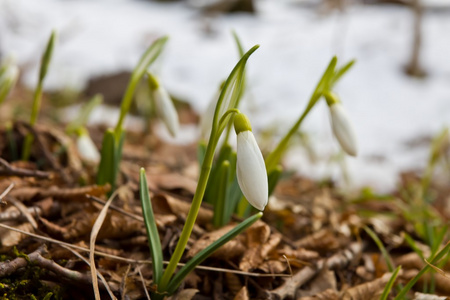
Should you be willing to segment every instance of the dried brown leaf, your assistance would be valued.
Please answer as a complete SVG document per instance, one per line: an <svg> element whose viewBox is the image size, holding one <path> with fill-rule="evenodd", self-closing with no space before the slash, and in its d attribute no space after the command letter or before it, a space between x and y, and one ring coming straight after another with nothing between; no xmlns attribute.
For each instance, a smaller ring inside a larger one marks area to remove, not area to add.
<svg viewBox="0 0 450 300"><path fill-rule="evenodd" d="M369 282L364 283L350 288L344 292L342 299L345 300L378 300L383 292L384 288L391 277L393 273L385 273L382 277Z"/></svg>
<svg viewBox="0 0 450 300"><path fill-rule="evenodd" d="M446 300L450 299L449 297L435 295L429 294L427 294L416 292L414 296L414 300Z"/></svg>
<svg viewBox="0 0 450 300"><path fill-rule="evenodd" d="M234 225L228 225L217 230L205 234L197 240L189 250L187 254L188 258L195 256L199 252L221 237L230 230L236 226ZM246 249L243 243L243 237L244 236L240 235L224 245L211 255L211 257L219 257L225 260L233 258L242 255Z"/></svg>
<svg viewBox="0 0 450 300"><path fill-rule="evenodd" d="M303 248L320 252L318 253L331 252L337 250L340 246L340 242L335 233L331 231L331 229L326 228L305 237L295 242L295 246L298 248Z"/></svg>
<svg viewBox="0 0 450 300"><path fill-rule="evenodd" d="M234 300L247 300L251 299L249 297L248 290L246 286L243 286L239 291L234 298Z"/></svg>
<svg viewBox="0 0 450 300"><path fill-rule="evenodd" d="M337 291L333 289L327 289L327 290L309 297L299 297L296 299L307 300L340 300L339 295Z"/></svg>
<svg viewBox="0 0 450 300"><path fill-rule="evenodd" d="M5 248L9 248L14 246L27 237L26 235L15 231L11 231L3 228L0 228L0 245ZM33 226L29 223L24 223L14 226L16 228L24 231L33 233L34 231Z"/></svg>
<svg viewBox="0 0 450 300"><path fill-rule="evenodd" d="M225 275L225 284L228 289L233 295L237 295L241 290L243 286L240 279L237 275L232 273L226 272Z"/></svg>
<svg viewBox="0 0 450 300"><path fill-rule="evenodd" d="M181 189L185 190L192 195L194 194L197 186L197 182L191 178L182 175L178 173L154 174L150 173L146 176L148 176L148 181L156 185L160 190L164 190L168 191L172 190Z"/></svg>
<svg viewBox="0 0 450 300"><path fill-rule="evenodd" d="M282 273L287 270L288 266L286 262L287 261L273 260L268 260L261 263L258 267L258 269L262 270L263 272L271 274L278 274Z"/></svg>
<svg viewBox="0 0 450 300"><path fill-rule="evenodd" d="M194 298L194 296L200 291L197 289L183 289L177 294L172 297L168 298L170 299L175 300L190 300Z"/></svg>
<svg viewBox="0 0 450 300"><path fill-rule="evenodd" d="M267 258L269 253L277 247L281 240L281 235L277 233L270 235L270 227L266 224L262 222L257 222L256 224L248 229L246 233L247 237L247 245L248 247L244 254L244 255L240 262L239 266L241 270L246 271L256 268Z"/></svg>

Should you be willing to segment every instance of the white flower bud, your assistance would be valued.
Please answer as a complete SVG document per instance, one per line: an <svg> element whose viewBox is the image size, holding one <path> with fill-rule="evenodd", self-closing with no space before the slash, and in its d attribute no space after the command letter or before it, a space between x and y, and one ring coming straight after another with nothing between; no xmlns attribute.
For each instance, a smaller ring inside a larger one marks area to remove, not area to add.
<svg viewBox="0 0 450 300"><path fill-rule="evenodd" d="M215 95L215 96L209 104L205 112L202 114L200 122L201 138L205 140L208 140L211 132L212 126L215 110L220 93L220 92Z"/></svg>
<svg viewBox="0 0 450 300"><path fill-rule="evenodd" d="M158 115L163 121L172 136L175 137L179 130L179 121L177 112L175 107L168 93L165 88L160 85L157 79L153 75L149 74L149 83L152 93Z"/></svg>
<svg viewBox="0 0 450 300"><path fill-rule="evenodd" d="M237 161L236 165L237 179L240 187L244 195L250 204L258 210L263 211L268 202L268 180L264 160L250 127L250 124L244 114L237 114L235 117L235 128L237 135Z"/></svg>
<svg viewBox="0 0 450 300"><path fill-rule="evenodd" d="M334 134L340 144L342 148L348 155L355 156L357 155L357 149L356 136L353 127L349 118L345 110L342 105L338 102L329 105L330 112L330 116L332 128Z"/></svg>
<svg viewBox="0 0 450 300"><path fill-rule="evenodd" d="M77 144L77 148L80 155L83 160L93 163L98 163L100 160L100 154L96 146L93 142L89 135L85 132L83 132L78 138L76 144Z"/></svg>

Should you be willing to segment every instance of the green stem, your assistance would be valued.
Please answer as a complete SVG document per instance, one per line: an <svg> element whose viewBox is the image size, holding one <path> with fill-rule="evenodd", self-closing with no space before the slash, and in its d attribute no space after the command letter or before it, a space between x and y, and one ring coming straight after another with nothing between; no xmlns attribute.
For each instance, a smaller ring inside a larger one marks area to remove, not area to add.
<svg viewBox="0 0 450 300"><path fill-rule="evenodd" d="M198 214L209 176L214 155L215 143L210 141L207 148L205 158L204 158L201 171L200 176L194 197L183 228L180 238L169 262L158 285L158 291L162 292L166 291L169 282L182 256L185 249L196 220Z"/></svg>
<svg viewBox="0 0 450 300"><path fill-rule="evenodd" d="M35 90L33 98L33 103L31 115L30 120L30 126L34 126L37 120L38 115L41 103L42 95L42 81L39 81ZM32 134L28 133L25 138L22 155L22 160L26 161L29 159L31 152L31 147L34 139Z"/></svg>

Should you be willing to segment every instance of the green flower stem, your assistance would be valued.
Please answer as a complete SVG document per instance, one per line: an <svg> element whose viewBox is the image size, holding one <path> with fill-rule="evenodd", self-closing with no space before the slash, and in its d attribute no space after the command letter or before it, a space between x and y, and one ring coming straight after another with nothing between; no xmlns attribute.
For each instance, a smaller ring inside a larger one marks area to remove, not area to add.
<svg viewBox="0 0 450 300"><path fill-rule="evenodd" d="M182 256L192 231L194 226L206 187L214 156L214 143L211 141L208 145L202 166L200 176L194 197L183 228L180 238L169 262L158 285L158 291L162 292L166 291L170 280Z"/></svg>
<svg viewBox="0 0 450 300"><path fill-rule="evenodd" d="M53 30L49 39L45 50L42 56L41 61L39 74L37 86L34 93L33 100L32 110L30 120L30 125L35 125L38 115L40 109L42 96L43 82L48 70L54 47L56 36L56 32ZM22 154L22 160L28 160L30 156L31 152L31 147L34 139L32 134L28 133L25 138Z"/></svg>
<svg viewBox="0 0 450 300"><path fill-rule="evenodd" d="M133 72L129 83L121 104L120 114L119 119L115 128L116 141L120 139L123 129L122 130L124 119L126 115L130 109L135 89L141 79L145 73L149 65L154 62L159 55L163 49L163 47L169 38L166 36L155 41L148 49L141 58Z"/></svg>
<svg viewBox="0 0 450 300"><path fill-rule="evenodd" d="M42 97L42 83L43 82L39 81L33 96L33 103L30 121L30 125L34 126L37 120L37 119ZM28 133L25 137L25 138L22 155L22 160L28 160L30 156L31 152L31 146L33 142L34 139L32 134Z"/></svg>
<svg viewBox="0 0 450 300"><path fill-rule="evenodd" d="M305 109L301 116L296 123L295 123L277 146L274 151L269 154L265 161L268 174L274 169L276 168L283 154L286 149L291 138L298 130L300 126L305 118L321 97L323 92L327 90L329 86L333 76L337 61L337 57L333 57L323 75L319 81Z"/></svg>
<svg viewBox="0 0 450 300"><path fill-rule="evenodd" d="M236 78L240 79L244 70L248 57L260 46L256 45L249 50L241 59L233 69L225 83L216 106L209 141L203 161L198 183L187 218L177 245L158 285L158 292L165 292L180 260L182 256L190 236L195 223L205 191L212 166L215 151L219 138L223 131L225 120L228 115L232 113L237 113L234 109L235 99L231 99L231 108L218 120L220 116L218 116L226 94L233 88L239 90L241 86L241 82L236 80ZM236 95L234 90L232 96Z"/></svg>

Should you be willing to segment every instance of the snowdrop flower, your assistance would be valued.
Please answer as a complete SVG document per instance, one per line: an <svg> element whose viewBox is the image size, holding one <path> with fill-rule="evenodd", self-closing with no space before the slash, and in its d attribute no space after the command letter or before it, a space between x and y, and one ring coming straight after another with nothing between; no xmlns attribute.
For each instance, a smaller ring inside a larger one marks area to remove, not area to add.
<svg viewBox="0 0 450 300"><path fill-rule="evenodd" d="M77 148L80 155L82 159L88 162L94 163L98 163L100 160L100 154L96 146L93 142L88 133L85 129L81 130L80 130L78 138L76 142Z"/></svg>
<svg viewBox="0 0 450 300"><path fill-rule="evenodd" d="M2 103L6 98L15 85L19 75L19 70L17 66L15 65L10 65L5 67L0 77L0 103Z"/></svg>
<svg viewBox="0 0 450 300"><path fill-rule="evenodd" d="M148 73L148 80L149 84L155 104L158 115L163 121L172 136L175 137L179 130L179 121L177 112L175 107L168 93L159 83L156 77Z"/></svg>
<svg viewBox="0 0 450 300"><path fill-rule="evenodd" d="M348 155L355 156L357 155L357 145L355 132L349 117L346 111L340 102L335 94L329 92L324 94L325 97L329 106L331 123L333 132L335 136L342 148Z"/></svg>
<svg viewBox="0 0 450 300"><path fill-rule="evenodd" d="M237 113L234 118L234 125L237 136L237 159L236 168L238 183L245 197L251 205L261 211L263 211L268 202L268 182L267 173L263 157L252 132L250 123L247 117L241 113Z"/></svg>

